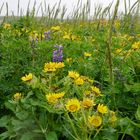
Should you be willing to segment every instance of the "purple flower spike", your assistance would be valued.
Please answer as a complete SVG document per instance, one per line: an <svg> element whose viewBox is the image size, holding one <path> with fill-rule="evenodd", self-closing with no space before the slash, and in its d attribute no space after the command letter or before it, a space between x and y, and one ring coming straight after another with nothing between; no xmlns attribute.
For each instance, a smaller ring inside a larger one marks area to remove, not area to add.
<svg viewBox="0 0 140 140"><path fill-rule="evenodd" d="M50 40L51 38L50 34L51 36L51 31L46 31L48 32L44 32L45 40Z"/></svg>
<svg viewBox="0 0 140 140"><path fill-rule="evenodd" d="M63 60L62 61L63 55L63 46L59 45L61 46L56 45L54 46L55 50L53 52L53 59L52 57L53 62L62 62Z"/></svg>

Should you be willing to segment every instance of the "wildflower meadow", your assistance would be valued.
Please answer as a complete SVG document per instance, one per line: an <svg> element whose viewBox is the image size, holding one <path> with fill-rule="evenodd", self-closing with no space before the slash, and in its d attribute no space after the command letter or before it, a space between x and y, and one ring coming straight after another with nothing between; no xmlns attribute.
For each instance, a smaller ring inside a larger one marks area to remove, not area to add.
<svg viewBox="0 0 140 140"><path fill-rule="evenodd" d="M120 13L118 9L120 0L117 0L104 8L100 6L95 7L94 13L90 17L90 4L88 0L87 3L80 6L80 0L70 16L65 16L67 9L66 7L60 7L61 0L53 7L48 6L36 8L35 3L31 11L28 7L25 15L22 14L22 10L17 7L18 11L18 16L12 15L8 15L8 3L6 3L7 9L7 14L1 18L0 27L0 140L140 140L140 7L140 0L136 1L130 8L130 0L123 0L125 12ZM37 14L39 9L42 9L42 15L40 18ZM4 3L0 8L0 16L4 6Z"/></svg>

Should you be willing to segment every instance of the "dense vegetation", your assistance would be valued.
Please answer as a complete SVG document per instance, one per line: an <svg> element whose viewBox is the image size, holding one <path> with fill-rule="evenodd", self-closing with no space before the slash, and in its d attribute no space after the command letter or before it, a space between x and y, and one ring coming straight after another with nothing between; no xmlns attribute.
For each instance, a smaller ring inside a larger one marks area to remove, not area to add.
<svg viewBox="0 0 140 140"><path fill-rule="evenodd" d="M62 13L60 14L60 2L56 8L55 6L44 11L49 13L45 17L43 12L41 17L37 18L35 12L35 6L32 11L27 10L26 16L21 15L20 17L10 16L6 15L0 25L0 140L58 140L56 139L72 140L139 140L140 136L140 33L139 0L131 7L127 8L127 4L125 0L125 12L120 16L118 13L119 0L117 2L112 15L111 13L111 4L103 10L100 6L95 8L95 12L93 18L88 19L89 15L89 2L80 9L78 5L71 18L63 19L66 11L65 7L62 8ZM59 14L62 15L60 19L57 18ZM3 4L0 10L0 14L3 6Z"/></svg>

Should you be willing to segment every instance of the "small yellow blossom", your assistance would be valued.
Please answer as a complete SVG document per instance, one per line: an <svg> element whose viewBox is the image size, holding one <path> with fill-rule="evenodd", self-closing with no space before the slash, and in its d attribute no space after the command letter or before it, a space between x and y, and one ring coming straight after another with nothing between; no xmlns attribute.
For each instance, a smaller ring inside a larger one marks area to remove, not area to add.
<svg viewBox="0 0 140 140"><path fill-rule="evenodd" d="M71 38L69 34L67 34L63 36L63 39L66 39L71 40Z"/></svg>
<svg viewBox="0 0 140 140"><path fill-rule="evenodd" d="M116 49L115 53L118 54L120 54L122 51L121 47L120 49Z"/></svg>
<svg viewBox="0 0 140 140"><path fill-rule="evenodd" d="M89 83L93 83L95 81L93 80L88 78L87 80Z"/></svg>
<svg viewBox="0 0 140 140"><path fill-rule="evenodd" d="M58 31L60 30L60 26L55 26L51 27L51 30Z"/></svg>
<svg viewBox="0 0 140 140"><path fill-rule="evenodd" d="M60 99L61 98L66 94L63 92L59 93L50 93L46 95L46 97L49 103L53 103L53 104L57 102L59 98Z"/></svg>
<svg viewBox="0 0 140 140"><path fill-rule="evenodd" d="M80 104L79 100L75 99L69 99L66 105L66 109L70 112L75 112L79 110L80 108Z"/></svg>
<svg viewBox="0 0 140 140"><path fill-rule="evenodd" d="M95 95L100 96L102 96L100 89L94 86L91 86L91 89L93 93L94 91Z"/></svg>
<svg viewBox="0 0 140 140"><path fill-rule="evenodd" d="M80 85L79 86L84 84L84 80L80 77L78 78L74 81L76 85Z"/></svg>
<svg viewBox="0 0 140 140"><path fill-rule="evenodd" d="M16 93L16 95L15 93L13 97L15 101L19 101L17 100L21 99L22 95L21 93Z"/></svg>
<svg viewBox="0 0 140 140"><path fill-rule="evenodd" d="M78 73L74 71L69 71L68 74L69 77L75 79L76 79L80 76L79 73Z"/></svg>
<svg viewBox="0 0 140 140"><path fill-rule="evenodd" d="M5 23L3 27L5 29L11 29L11 24L7 24Z"/></svg>
<svg viewBox="0 0 140 140"><path fill-rule="evenodd" d="M49 63L45 63L44 68L44 72L52 72L56 71L55 64L56 63L51 62Z"/></svg>
<svg viewBox="0 0 140 140"><path fill-rule="evenodd" d="M29 74L22 77L21 80L24 81L28 81L32 80L33 76L33 75L34 74L30 73Z"/></svg>
<svg viewBox="0 0 140 140"><path fill-rule="evenodd" d="M132 47L131 48L135 50L140 48L140 41L136 42L132 45Z"/></svg>
<svg viewBox="0 0 140 140"><path fill-rule="evenodd" d="M107 113L108 109L106 105L105 107L103 104L98 104L97 109L98 112L103 114Z"/></svg>
<svg viewBox="0 0 140 140"><path fill-rule="evenodd" d="M65 67L63 66L65 66L63 62L58 62L58 64L57 62L55 66L57 70L58 69Z"/></svg>
<svg viewBox="0 0 140 140"><path fill-rule="evenodd" d="M71 62L72 60L72 58L67 58L66 60L67 62Z"/></svg>
<svg viewBox="0 0 140 140"><path fill-rule="evenodd" d="M77 36L73 35L71 35L71 40L75 40L78 39Z"/></svg>
<svg viewBox="0 0 140 140"><path fill-rule="evenodd" d="M86 57L91 57L92 54L85 52L84 55Z"/></svg>
<svg viewBox="0 0 140 140"><path fill-rule="evenodd" d="M95 103L93 102L94 101L88 98L84 98L86 99L83 99L82 103L80 104L82 104L84 108L89 108L95 105Z"/></svg>
<svg viewBox="0 0 140 140"><path fill-rule="evenodd" d="M96 116L92 115L94 116L89 116L88 121L90 125L91 126L95 127L99 127L102 123L102 118L100 116Z"/></svg>
<svg viewBox="0 0 140 140"><path fill-rule="evenodd" d="M45 63L44 68L44 72L53 72L57 70L55 69L63 68L65 66L63 62L57 62L59 63L53 62L48 62L50 63Z"/></svg>

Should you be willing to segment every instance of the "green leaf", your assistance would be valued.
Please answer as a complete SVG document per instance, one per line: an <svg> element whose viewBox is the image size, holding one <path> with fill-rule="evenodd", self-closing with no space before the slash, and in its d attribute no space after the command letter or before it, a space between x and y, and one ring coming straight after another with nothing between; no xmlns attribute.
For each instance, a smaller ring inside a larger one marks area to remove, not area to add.
<svg viewBox="0 0 140 140"><path fill-rule="evenodd" d="M15 108L14 104L9 101L5 102L6 109L7 108L11 110L11 111L15 112Z"/></svg>
<svg viewBox="0 0 140 140"><path fill-rule="evenodd" d="M21 120L25 120L28 116L28 112L23 110L24 111L16 112L16 116Z"/></svg>
<svg viewBox="0 0 140 140"><path fill-rule="evenodd" d="M118 126L122 127L121 128L121 132L124 134L127 134L131 136L136 140L139 140L140 134L139 136L140 132L139 128L135 125L134 125L130 119L126 117L127 118L123 118L118 121Z"/></svg>
<svg viewBox="0 0 140 140"><path fill-rule="evenodd" d="M135 116L137 120L140 120L140 106L138 106Z"/></svg>
<svg viewBox="0 0 140 140"><path fill-rule="evenodd" d="M102 138L104 140L118 140L118 135L115 129L110 127L110 128L104 130Z"/></svg>
<svg viewBox="0 0 140 140"><path fill-rule="evenodd" d="M6 127L8 122L9 122L10 118L9 116L3 116L0 120L0 127Z"/></svg>
<svg viewBox="0 0 140 140"><path fill-rule="evenodd" d="M58 140L56 133L53 131L52 131L48 133L47 136L47 140Z"/></svg>
<svg viewBox="0 0 140 140"><path fill-rule="evenodd" d="M0 135L0 140L4 140L10 136L8 131L5 132L1 134Z"/></svg>
<svg viewBox="0 0 140 140"><path fill-rule="evenodd" d="M36 137L34 133L28 132L26 133L25 133L21 136L20 140L34 140L32 139Z"/></svg>

